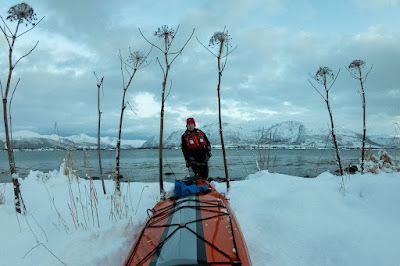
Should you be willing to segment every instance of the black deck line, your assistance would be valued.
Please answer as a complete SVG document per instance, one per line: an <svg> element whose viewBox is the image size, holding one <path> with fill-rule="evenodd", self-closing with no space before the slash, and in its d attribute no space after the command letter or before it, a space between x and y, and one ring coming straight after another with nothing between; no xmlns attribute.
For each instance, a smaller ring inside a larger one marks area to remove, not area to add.
<svg viewBox="0 0 400 266"><path fill-rule="evenodd" d="M153 256L151 261L150 264L152 266L157 264L157 261L161 252L162 248L161 246L155 253ZM165 228L162 235L160 240L159 243L161 243L165 240L168 235L169 227L165 227ZM169 215L168 220L166 224L166 225L170 225L173 217L173 215ZM177 206L176 205L176 202L174 200L173 207Z"/></svg>

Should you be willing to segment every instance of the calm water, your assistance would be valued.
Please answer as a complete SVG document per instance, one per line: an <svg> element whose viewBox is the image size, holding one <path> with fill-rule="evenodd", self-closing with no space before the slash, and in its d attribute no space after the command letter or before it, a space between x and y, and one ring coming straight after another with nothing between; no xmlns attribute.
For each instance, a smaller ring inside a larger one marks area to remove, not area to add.
<svg viewBox="0 0 400 266"><path fill-rule="evenodd" d="M282 150L270 150L269 171L274 172L305 177L314 177L327 170L334 172L337 168L333 151L329 150ZM158 150L121 150L121 174L132 181L141 181L156 182L158 178ZM67 154L67 151L15 151L15 156L17 168L21 178L26 177L31 169L48 172L58 168ZM230 179L242 179L257 171L256 161L260 153L268 158L268 151L241 149L231 149L226 151ZM164 172L166 181L172 181L176 178L181 179L188 174L181 150L164 150ZM97 150L87 151L70 151L81 176L91 173L92 176L99 176L98 155ZM210 172L210 177L225 177L223 163L222 150L213 149L213 155L209 162ZM0 151L0 182L9 182L10 178L7 151ZM116 151L102 151L102 159L103 173L109 173L115 166ZM360 150L341 150L344 168L351 164L357 164L360 156ZM400 159L400 150L390 152L395 159ZM84 160L85 152L90 165L85 167ZM264 165L267 166L267 158Z"/></svg>

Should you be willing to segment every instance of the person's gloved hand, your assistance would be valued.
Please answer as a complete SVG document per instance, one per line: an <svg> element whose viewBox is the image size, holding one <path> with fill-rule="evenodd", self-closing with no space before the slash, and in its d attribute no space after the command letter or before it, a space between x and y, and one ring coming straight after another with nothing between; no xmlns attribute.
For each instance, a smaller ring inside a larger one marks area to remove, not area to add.
<svg viewBox="0 0 400 266"><path fill-rule="evenodd" d="M212 157L212 155L210 151L209 150L206 154L207 157L210 158Z"/></svg>

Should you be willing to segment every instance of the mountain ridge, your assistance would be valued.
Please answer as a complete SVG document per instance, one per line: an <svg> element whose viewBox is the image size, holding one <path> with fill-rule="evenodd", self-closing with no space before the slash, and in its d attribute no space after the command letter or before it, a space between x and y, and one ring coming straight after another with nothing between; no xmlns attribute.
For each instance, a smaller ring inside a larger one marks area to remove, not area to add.
<svg viewBox="0 0 400 266"><path fill-rule="evenodd" d="M66 150L89 149L98 149L98 141L97 137L92 137L86 134L81 133L81 134L64 137L55 134L49 135L42 135L32 131L24 130L13 133L13 139L12 143L14 149L51 150ZM102 149L116 149L117 137L100 137L100 144ZM121 147L124 149L131 149L140 147L144 142L140 140L127 140L121 139ZM7 149L4 133L0 135L0 150L4 150Z"/></svg>
<svg viewBox="0 0 400 266"><path fill-rule="evenodd" d="M272 125L266 129L262 128L258 130L248 130L238 126L234 126L227 123L223 123L224 143L226 147L237 147L250 148L265 147L288 148L333 148L332 138L328 129L313 130L308 130L303 123L296 121L286 121ZM347 130L343 128L337 128L336 132L340 148L360 148L362 144L362 134ZM400 148L400 139L384 135L374 136L373 135L366 138L366 146L373 148ZM221 147L218 123L213 123L202 127L201 129L207 136L213 147ZM185 130L171 132L168 137L164 137L164 148L179 148L181 144L181 136ZM147 140L140 148L158 148L159 141L157 136L153 136Z"/></svg>
<svg viewBox="0 0 400 266"><path fill-rule="evenodd" d="M255 130L249 129L233 125L227 123L223 123L224 142L227 148L256 148L260 147L283 148L333 148L330 133L328 129L313 130L308 130L303 123L296 121L286 121L272 125L266 129L262 128ZM54 150L97 149L97 137L91 137L83 133L66 137L60 136L55 134L49 135L42 135L28 130L24 130L13 133L13 145L14 149ZM350 131L343 128L338 127L335 129L340 148L348 148L352 149L361 148L362 142L362 134ZM386 135L372 135L366 137L366 148L400 148L400 138ZM159 144L158 135L150 137L147 141L139 140L121 140L121 147L124 149L130 149L141 148L145 149L158 148ZM219 129L219 123L212 123L201 127L210 141L213 147L217 148L221 147ZM174 131L164 137L164 148L179 148L181 144L181 137L185 129ZM117 137L109 137L101 137L101 149L116 149ZM0 150L5 150L6 146L4 132L0 136Z"/></svg>

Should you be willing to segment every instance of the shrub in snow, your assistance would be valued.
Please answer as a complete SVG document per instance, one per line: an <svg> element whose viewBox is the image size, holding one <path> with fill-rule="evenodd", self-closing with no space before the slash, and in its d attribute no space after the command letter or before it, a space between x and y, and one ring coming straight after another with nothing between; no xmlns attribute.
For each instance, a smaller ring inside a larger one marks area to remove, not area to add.
<svg viewBox="0 0 400 266"><path fill-rule="evenodd" d="M400 171L400 166L399 162L395 162L389 154L384 150L380 150L378 153L378 157L372 154L367 152L366 156L365 169L368 172L376 174L380 173L382 171L388 173L398 171Z"/></svg>
<svg viewBox="0 0 400 266"><path fill-rule="evenodd" d="M74 178L72 177L78 178L78 170L75 162L70 152L68 152L66 156L63 160L63 162L61 166L60 167L60 171L63 170L64 175L68 177L69 179Z"/></svg>

